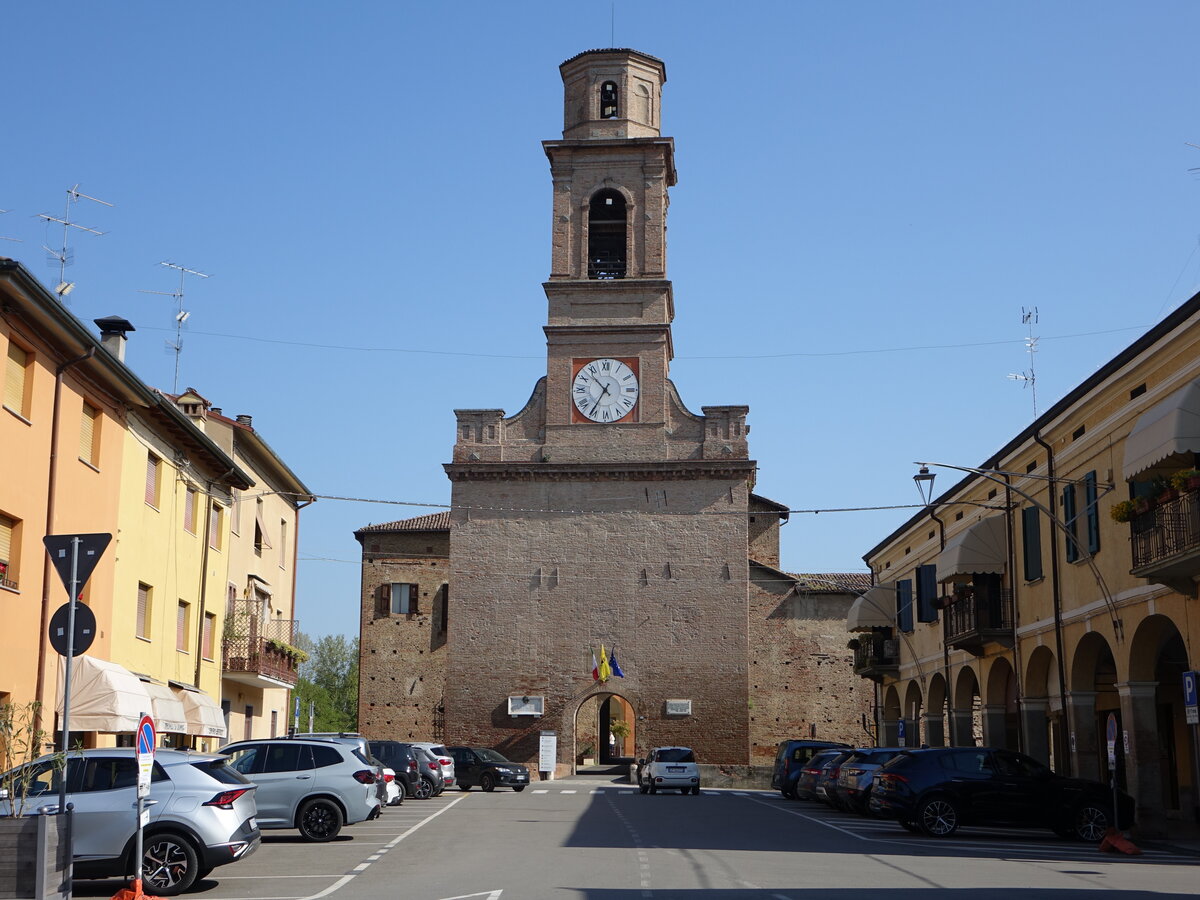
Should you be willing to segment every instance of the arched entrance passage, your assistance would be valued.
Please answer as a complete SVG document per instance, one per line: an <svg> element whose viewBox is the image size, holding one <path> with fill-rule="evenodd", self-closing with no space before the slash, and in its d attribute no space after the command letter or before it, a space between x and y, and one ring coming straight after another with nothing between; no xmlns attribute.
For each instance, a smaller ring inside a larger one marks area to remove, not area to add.
<svg viewBox="0 0 1200 900"><path fill-rule="evenodd" d="M1020 750L1018 718L1017 687L1015 674L1007 658L998 657L993 660L986 677L986 692L983 707L983 742L985 746Z"/></svg>
<svg viewBox="0 0 1200 900"><path fill-rule="evenodd" d="M1060 774L1066 774L1067 744L1065 736L1062 689L1058 677L1058 668L1053 651L1045 646L1038 646L1029 654L1023 686L1022 708L1024 752L1045 763Z"/></svg>
<svg viewBox="0 0 1200 900"><path fill-rule="evenodd" d="M974 669L968 665L962 667L954 678L954 684L950 717L952 746L979 746L983 736L979 683Z"/></svg>
<svg viewBox="0 0 1200 900"><path fill-rule="evenodd" d="M575 743L573 757L576 766L625 764L633 759L636 742L636 715L632 703L622 695L609 692L593 693L584 699L576 710L573 731Z"/></svg>
<svg viewBox="0 0 1200 900"><path fill-rule="evenodd" d="M882 706L879 712L878 745L886 747L896 747L898 740L898 722L902 714L902 709L900 697L897 685L889 685L884 690L882 701Z"/></svg>
<svg viewBox="0 0 1200 900"><path fill-rule="evenodd" d="M1127 681L1118 684L1122 718L1130 739L1128 769L1130 776L1129 790L1137 800L1140 824L1150 833L1167 833L1167 820L1180 818L1196 806L1195 768L1192 759L1193 747L1186 722L1182 683L1183 673L1196 667L1194 661L1190 667L1183 639L1173 620L1160 614L1147 616L1138 626L1129 646L1129 675ZM1149 821L1160 814L1162 821Z"/></svg>
<svg viewBox="0 0 1200 900"><path fill-rule="evenodd" d="M906 690L903 711L903 718L905 722L905 745L909 747L920 747L924 740L921 730L922 714L922 697L921 686L915 681L911 681Z"/></svg>
<svg viewBox="0 0 1200 900"><path fill-rule="evenodd" d="M1117 687L1118 675L1116 662L1108 642L1099 632L1088 632L1077 644L1069 668L1069 720L1072 739L1072 775L1108 783L1109 777L1105 736L1108 714L1116 714L1118 735L1124 730ZM1124 765L1122 741L1118 739L1116 748L1118 781L1124 788Z"/></svg>
<svg viewBox="0 0 1200 900"><path fill-rule="evenodd" d="M926 743L932 747L945 746L947 733L946 722L946 713L947 689L946 681L941 672L937 672L930 679L926 707L924 735Z"/></svg>

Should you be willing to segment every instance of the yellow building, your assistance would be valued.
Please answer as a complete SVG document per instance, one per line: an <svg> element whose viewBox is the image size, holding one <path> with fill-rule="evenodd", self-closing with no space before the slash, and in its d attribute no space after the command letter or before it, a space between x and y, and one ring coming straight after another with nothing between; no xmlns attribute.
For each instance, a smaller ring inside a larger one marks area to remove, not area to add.
<svg viewBox="0 0 1200 900"><path fill-rule="evenodd" d="M1138 800L1138 832L1151 837L1194 830L1198 803L1195 730L1185 723L1183 673L1200 668L1200 477L1190 477L1200 462L1200 298L1198 294L1104 366L983 463L939 462L936 443L912 453L932 459L917 479L933 493L929 475L966 476L864 555L876 584L857 601L848 616L857 672L877 683L879 745L937 745L981 744L1022 750L1065 774L1106 781L1112 755L1119 784Z"/></svg>

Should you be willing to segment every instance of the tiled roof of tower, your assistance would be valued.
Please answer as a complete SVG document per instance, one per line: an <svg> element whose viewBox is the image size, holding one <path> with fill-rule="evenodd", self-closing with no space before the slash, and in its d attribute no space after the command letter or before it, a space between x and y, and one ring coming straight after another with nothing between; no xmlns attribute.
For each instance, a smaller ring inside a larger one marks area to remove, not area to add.
<svg viewBox="0 0 1200 900"><path fill-rule="evenodd" d="M797 590L809 593L847 593L864 592L872 586L872 577L870 573L789 573L798 581Z"/></svg>
<svg viewBox="0 0 1200 900"><path fill-rule="evenodd" d="M603 48L601 49L592 49L583 51L565 61L559 65L565 65L583 56L591 54L626 53L634 53L665 65L664 61L659 58L647 53L631 48Z"/></svg>
<svg viewBox="0 0 1200 900"><path fill-rule="evenodd" d="M417 531L450 531L450 511L445 511L386 523L372 524L356 530L356 534L376 532Z"/></svg>

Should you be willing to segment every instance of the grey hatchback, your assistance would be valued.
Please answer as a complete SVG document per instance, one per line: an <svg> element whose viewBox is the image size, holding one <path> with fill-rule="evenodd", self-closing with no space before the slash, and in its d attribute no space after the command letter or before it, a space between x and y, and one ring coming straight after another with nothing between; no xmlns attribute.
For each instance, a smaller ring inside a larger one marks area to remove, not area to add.
<svg viewBox="0 0 1200 900"><path fill-rule="evenodd" d="M256 821L255 786L230 767L225 756L160 749L156 751L149 795L144 802L150 817L143 836L142 880L148 893L167 897L183 892L215 868L247 857L258 848L261 838ZM134 748L97 748L70 752L64 769L60 756L46 756L27 764L19 777L28 783L27 812L57 809L61 779L65 773L68 803L73 805L73 871L76 879L126 877L132 873L136 827L137 762ZM9 812L7 799L0 797L0 816Z"/></svg>
<svg viewBox="0 0 1200 900"><path fill-rule="evenodd" d="M316 842L333 841L343 826L378 817L381 807L377 789L377 769L351 745L334 741L277 738L237 742L220 748L219 753L229 757L231 766L257 785L258 821L262 829L298 829L304 839Z"/></svg>

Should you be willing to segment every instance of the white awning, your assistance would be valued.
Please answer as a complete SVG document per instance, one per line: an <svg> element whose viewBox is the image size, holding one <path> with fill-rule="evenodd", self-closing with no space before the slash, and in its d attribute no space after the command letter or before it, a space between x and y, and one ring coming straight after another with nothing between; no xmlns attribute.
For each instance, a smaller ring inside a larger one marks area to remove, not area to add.
<svg viewBox="0 0 1200 900"><path fill-rule="evenodd" d="M938 583L947 582L959 576L981 573L1004 574L1007 558L1007 537L1004 515L993 515L982 519L953 537L936 559Z"/></svg>
<svg viewBox="0 0 1200 900"><path fill-rule="evenodd" d="M153 712L152 700L141 679L120 665L85 655L75 657L72 665L70 727L72 731L93 731L107 733L135 733L141 716ZM65 657L60 660L56 710L62 714L65 674Z"/></svg>
<svg viewBox="0 0 1200 900"><path fill-rule="evenodd" d="M178 683L172 683L173 691L182 703L185 714L188 734L208 737L225 738L227 734L224 715L219 704L208 695L191 686L184 686Z"/></svg>
<svg viewBox="0 0 1200 900"><path fill-rule="evenodd" d="M876 586L869 589L854 601L847 615L847 632L868 632L877 627L893 627L895 622L896 593L894 587Z"/></svg>
<svg viewBox="0 0 1200 900"><path fill-rule="evenodd" d="M1141 415L1126 440L1123 470L1123 476L1127 481L1173 455L1200 452L1200 379L1177 391ZM1190 459L1185 465L1191 466Z"/></svg>
<svg viewBox="0 0 1200 900"><path fill-rule="evenodd" d="M142 677L143 686L151 698L156 733L187 733L186 715L184 707L177 695L169 686Z"/></svg>

